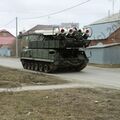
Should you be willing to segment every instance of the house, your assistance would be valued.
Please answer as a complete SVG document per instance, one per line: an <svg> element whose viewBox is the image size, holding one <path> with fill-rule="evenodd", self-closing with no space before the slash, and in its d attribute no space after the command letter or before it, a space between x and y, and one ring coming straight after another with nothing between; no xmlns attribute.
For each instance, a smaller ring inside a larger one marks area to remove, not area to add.
<svg viewBox="0 0 120 120"><path fill-rule="evenodd" d="M114 14L114 15L104 18L93 23L89 25L88 25L84 27L90 28L90 29L92 33L91 37L89 38L91 41L91 46L99 44L99 43L104 44L119 43L120 43L120 33L119 35L120 31L120 14Z"/></svg>
<svg viewBox="0 0 120 120"><path fill-rule="evenodd" d="M0 30L0 56L15 56L15 38L11 33L6 30Z"/></svg>
<svg viewBox="0 0 120 120"><path fill-rule="evenodd" d="M108 64L115 65L120 65L120 14L117 13L110 16L97 21L89 25L85 26L85 28L89 28L91 30L92 34L89 38L91 41L90 47L87 48L87 55L90 51L92 53L92 57L90 59L90 63L97 64L105 64L110 65Z"/></svg>
<svg viewBox="0 0 120 120"><path fill-rule="evenodd" d="M35 26L24 33L24 34L28 34L33 33L37 30L51 30L52 28L52 30L57 27L60 27L57 25L37 25Z"/></svg>

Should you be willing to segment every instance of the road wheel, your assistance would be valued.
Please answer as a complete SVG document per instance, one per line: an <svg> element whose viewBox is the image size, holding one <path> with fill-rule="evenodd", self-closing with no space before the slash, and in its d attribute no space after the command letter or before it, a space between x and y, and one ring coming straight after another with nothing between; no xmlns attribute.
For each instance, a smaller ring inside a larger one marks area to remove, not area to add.
<svg viewBox="0 0 120 120"><path fill-rule="evenodd" d="M31 70L34 70L34 63L31 63Z"/></svg>
<svg viewBox="0 0 120 120"><path fill-rule="evenodd" d="M80 66L76 66L78 67L75 67L75 71L78 72L81 70Z"/></svg>
<svg viewBox="0 0 120 120"><path fill-rule="evenodd" d="M50 71L50 66L47 64L45 64L44 67L44 71L45 73L49 73L51 70Z"/></svg>
<svg viewBox="0 0 120 120"><path fill-rule="evenodd" d="M38 64L36 62L34 65L34 70L37 71L38 71Z"/></svg>
<svg viewBox="0 0 120 120"><path fill-rule="evenodd" d="M24 69L27 69L27 66L25 61L24 63L22 63Z"/></svg>
<svg viewBox="0 0 120 120"><path fill-rule="evenodd" d="M41 64L39 64L39 71L42 72L43 70L43 65Z"/></svg>
<svg viewBox="0 0 120 120"><path fill-rule="evenodd" d="M86 61L85 63L84 61L82 65L81 63L80 70L80 71L84 69L87 65Z"/></svg>
<svg viewBox="0 0 120 120"><path fill-rule="evenodd" d="M31 65L29 61L27 64L27 69L30 70L31 70Z"/></svg>

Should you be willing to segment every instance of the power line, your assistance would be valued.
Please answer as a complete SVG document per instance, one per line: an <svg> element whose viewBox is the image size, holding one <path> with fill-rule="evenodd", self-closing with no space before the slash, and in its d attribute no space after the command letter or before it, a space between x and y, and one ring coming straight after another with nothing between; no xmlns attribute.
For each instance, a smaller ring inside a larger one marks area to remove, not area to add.
<svg viewBox="0 0 120 120"><path fill-rule="evenodd" d="M64 9L59 11L48 14L37 17L27 18L21 18L25 20L33 19L37 19L50 16L58 14L69 10L82 5L87 3L91 1L92 0L87 0L87 1L80 3L70 7Z"/></svg>
<svg viewBox="0 0 120 120"><path fill-rule="evenodd" d="M15 18L11 20L7 23L1 26L0 27L1 28L5 27L12 23L14 20L15 22Z"/></svg>
<svg viewBox="0 0 120 120"><path fill-rule="evenodd" d="M48 14L37 17L27 18L19 18L22 20L37 19L50 16L62 13L63 12L70 10L74 8L82 5L87 3L91 1L92 0L87 0L87 1L80 3L70 7L66 8L62 10L58 11ZM16 18L15 18L11 20L7 23L1 26L0 27L1 28L5 27L12 23L12 22L16 20Z"/></svg>

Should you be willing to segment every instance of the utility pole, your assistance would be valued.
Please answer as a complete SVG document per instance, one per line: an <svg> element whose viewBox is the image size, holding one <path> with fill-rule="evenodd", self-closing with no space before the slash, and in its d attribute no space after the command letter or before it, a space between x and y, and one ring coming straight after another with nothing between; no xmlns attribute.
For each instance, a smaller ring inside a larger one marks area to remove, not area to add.
<svg viewBox="0 0 120 120"><path fill-rule="evenodd" d="M108 17L112 16L111 15L110 10L108 10Z"/></svg>
<svg viewBox="0 0 120 120"><path fill-rule="evenodd" d="M114 9L115 1L113 0L113 15L114 13Z"/></svg>
<svg viewBox="0 0 120 120"><path fill-rule="evenodd" d="M16 16L16 57L18 57L18 38L17 40L18 32L18 18Z"/></svg>
<svg viewBox="0 0 120 120"><path fill-rule="evenodd" d="M115 1L114 0L110 0L108 1L112 1L112 12L114 15L114 13Z"/></svg>
<svg viewBox="0 0 120 120"><path fill-rule="evenodd" d="M119 4L118 2L119 8L119 15L120 13L120 0L119 0Z"/></svg>

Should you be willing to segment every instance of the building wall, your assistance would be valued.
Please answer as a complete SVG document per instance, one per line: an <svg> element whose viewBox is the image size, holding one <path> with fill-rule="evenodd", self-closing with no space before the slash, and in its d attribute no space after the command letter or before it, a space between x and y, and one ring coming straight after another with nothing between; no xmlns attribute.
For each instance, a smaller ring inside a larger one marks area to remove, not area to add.
<svg viewBox="0 0 120 120"><path fill-rule="evenodd" d="M104 49L101 49L101 48L100 49L97 49L97 48L88 48L86 49L86 54L89 57L89 63L95 63L95 64L104 64ZM91 53L91 56L90 56L90 53ZM90 56L90 57L89 57Z"/></svg>
<svg viewBox="0 0 120 120"><path fill-rule="evenodd" d="M103 59L105 64L120 64L120 45L118 46L114 46L108 47L104 49L104 59Z"/></svg>
<svg viewBox="0 0 120 120"><path fill-rule="evenodd" d="M0 44L0 56L15 56L15 55L16 51L15 53L16 47L15 49L16 45L15 42L15 38L12 34L5 30L1 30L0 33L0 38L1 36L0 41L1 41ZM8 50L8 54L7 52ZM3 39L4 38L6 39Z"/></svg>
<svg viewBox="0 0 120 120"><path fill-rule="evenodd" d="M6 48L8 50L10 50L10 56L15 56L16 54L16 47L15 42L11 45L2 45L0 48L1 52L5 50L6 52ZM1 56L2 56L2 52L0 55Z"/></svg>
<svg viewBox="0 0 120 120"><path fill-rule="evenodd" d="M11 56L11 50L7 48L0 48L0 56L7 56L7 57Z"/></svg>
<svg viewBox="0 0 120 120"><path fill-rule="evenodd" d="M106 47L101 47L87 48L86 53L88 57L89 55L89 54L91 51L92 55L89 59L89 63L100 64L120 64L120 43L119 45L115 45Z"/></svg>
<svg viewBox="0 0 120 120"><path fill-rule="evenodd" d="M11 56L15 56L16 54L16 41L13 41L15 42L11 45L9 45L9 49L11 50Z"/></svg>
<svg viewBox="0 0 120 120"><path fill-rule="evenodd" d="M90 46L91 47L87 48L86 52L88 55L88 57L91 50L92 56L90 59L89 57L90 63L97 64L105 65L103 64L113 65L117 65L119 64L120 66L120 43L119 45L120 41L120 21L117 17L117 21L113 16L111 21L110 22L108 17L105 22L105 19L102 20L104 21L99 20L101 21L92 24L88 26L85 26L91 29L92 33L91 37L89 37L89 40L91 40ZM118 43L118 45L115 45L115 43ZM111 47L110 45L111 43Z"/></svg>

